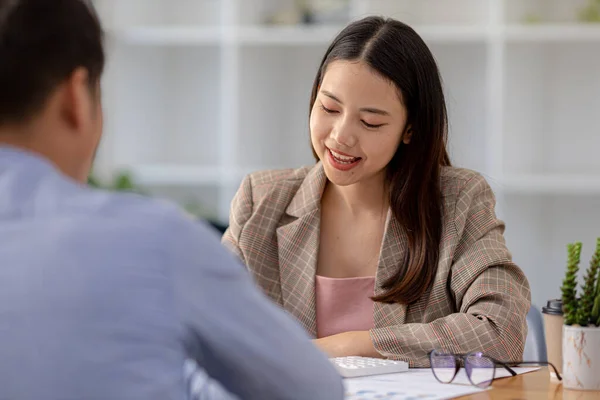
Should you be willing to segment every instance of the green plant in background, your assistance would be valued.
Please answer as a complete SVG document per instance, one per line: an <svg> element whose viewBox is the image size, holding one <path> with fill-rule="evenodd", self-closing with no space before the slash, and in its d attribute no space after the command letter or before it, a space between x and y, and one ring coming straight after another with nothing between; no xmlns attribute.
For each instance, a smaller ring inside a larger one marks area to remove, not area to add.
<svg viewBox="0 0 600 400"><path fill-rule="evenodd" d="M582 9L579 13L579 20L583 22L588 22L596 23L600 22L600 0L588 0L588 5Z"/></svg>
<svg viewBox="0 0 600 400"><path fill-rule="evenodd" d="M566 325L572 325L577 324L581 326L586 326L593 325L600 326L600 238L598 238L596 244L596 249L585 275L582 287L582 294L580 298L577 298L577 276L579 271L580 255L582 246L580 242L573 243L568 245L568 262L565 279L561 288L564 314L564 320Z"/></svg>
<svg viewBox="0 0 600 400"><path fill-rule="evenodd" d="M581 9L577 12L577 16L579 21L585 23L600 23L600 0L588 0L588 4ZM537 24L542 22L542 18L537 14L532 12L527 14L523 16L523 24Z"/></svg>
<svg viewBox="0 0 600 400"><path fill-rule="evenodd" d="M101 184L93 174L90 174L88 178L88 185L92 187L99 188L101 188Z"/></svg>
<svg viewBox="0 0 600 400"><path fill-rule="evenodd" d="M117 175L113 184L113 189L119 191L138 191L138 189L136 188L130 175L126 173L122 173Z"/></svg>
<svg viewBox="0 0 600 400"><path fill-rule="evenodd" d="M529 13L523 18L523 22L526 24L537 24L542 22L542 18L538 15L533 13Z"/></svg>
<svg viewBox="0 0 600 400"><path fill-rule="evenodd" d="M134 183L131 175L127 172L122 171L118 173L110 184L106 185L101 183L100 181L93 173L89 175L88 180L88 185L93 187L107 190L118 191L123 191L134 192L142 194L142 190L137 187Z"/></svg>

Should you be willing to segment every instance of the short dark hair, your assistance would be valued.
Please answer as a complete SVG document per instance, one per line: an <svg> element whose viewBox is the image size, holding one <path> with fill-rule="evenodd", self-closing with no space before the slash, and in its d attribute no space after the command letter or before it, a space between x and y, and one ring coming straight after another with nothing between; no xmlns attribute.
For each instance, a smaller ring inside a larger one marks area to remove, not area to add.
<svg viewBox="0 0 600 400"><path fill-rule="evenodd" d="M362 61L372 68L377 74L394 83L399 93L399 99L406 107L412 134L410 143L407 147L401 143L386 170L386 180L390 190L390 205L394 216L408 232L408 257L395 273L384 285L386 292L373 298L380 302L409 304L419 299L430 289L437 271L442 231L443 202L440 184L441 168L451 165L446 147L448 127L446 106L440 73L433 55L423 40L411 27L395 19L372 16L351 23L334 39L323 58L315 79L310 100L310 109L312 110L324 75L329 64L337 60ZM313 155L318 159L313 147Z"/></svg>
<svg viewBox="0 0 600 400"><path fill-rule="evenodd" d="M88 70L90 87L92 91L97 85L104 69L105 57L103 46L103 32L97 14L88 0L0 0L0 124L23 122L41 110L50 94L80 66Z"/></svg>

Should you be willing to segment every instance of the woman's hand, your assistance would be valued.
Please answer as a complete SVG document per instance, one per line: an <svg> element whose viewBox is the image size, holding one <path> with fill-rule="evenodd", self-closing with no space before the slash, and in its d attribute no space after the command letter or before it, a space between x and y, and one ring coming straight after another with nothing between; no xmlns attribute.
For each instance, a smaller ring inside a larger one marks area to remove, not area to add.
<svg viewBox="0 0 600 400"><path fill-rule="evenodd" d="M331 358L336 357L353 356L374 357L381 358L382 356L376 351L374 347L368 331L351 331L313 340L314 344Z"/></svg>

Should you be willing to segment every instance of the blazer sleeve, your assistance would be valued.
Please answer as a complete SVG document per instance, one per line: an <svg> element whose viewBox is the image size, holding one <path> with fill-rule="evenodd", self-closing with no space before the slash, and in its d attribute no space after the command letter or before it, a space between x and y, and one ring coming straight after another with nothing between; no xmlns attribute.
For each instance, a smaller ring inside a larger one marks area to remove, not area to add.
<svg viewBox="0 0 600 400"><path fill-rule="evenodd" d="M503 237L504 223L495 217L495 196L483 177L477 175L464 184L456 204L454 227L458 240L455 250L448 286L455 303L454 308L457 312L428 323L414 323L373 329L370 333L375 349L386 357L407 360L414 367L429 367L428 353L434 348L457 353L480 351L494 358L505 361L521 361L527 334L526 316L531 305L529 284L522 270L513 263Z"/></svg>
<svg viewBox="0 0 600 400"><path fill-rule="evenodd" d="M252 188L251 176L247 175L243 180L237 192L232 201L228 227L223 235L221 243L229 250L241 260L245 265L246 261L239 245L239 239L246 223L252 214L253 209Z"/></svg>

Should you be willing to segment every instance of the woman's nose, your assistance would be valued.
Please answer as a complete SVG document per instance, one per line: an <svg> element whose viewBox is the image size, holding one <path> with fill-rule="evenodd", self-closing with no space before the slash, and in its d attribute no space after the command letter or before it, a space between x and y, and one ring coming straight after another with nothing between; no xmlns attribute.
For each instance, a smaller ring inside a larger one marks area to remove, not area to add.
<svg viewBox="0 0 600 400"><path fill-rule="evenodd" d="M344 147L349 148L354 147L357 141L357 138L353 128L348 118L341 118L334 126L330 136L339 144Z"/></svg>

